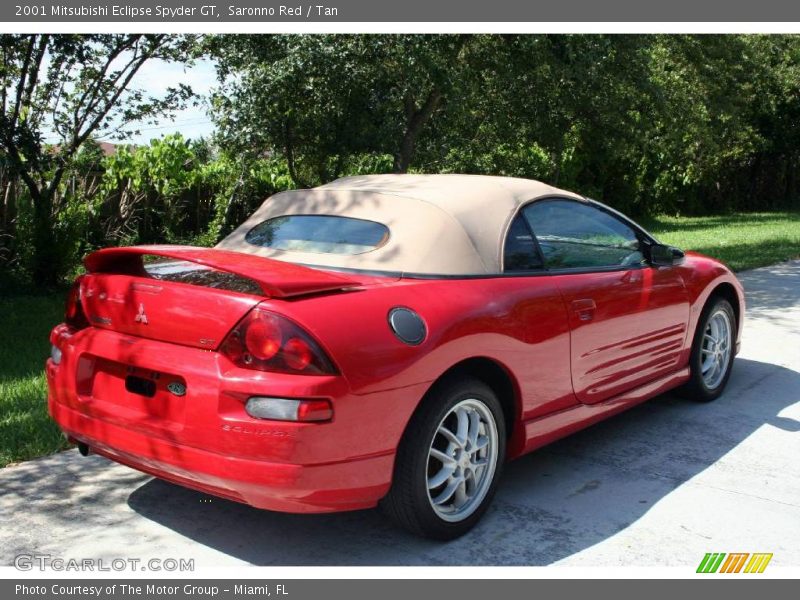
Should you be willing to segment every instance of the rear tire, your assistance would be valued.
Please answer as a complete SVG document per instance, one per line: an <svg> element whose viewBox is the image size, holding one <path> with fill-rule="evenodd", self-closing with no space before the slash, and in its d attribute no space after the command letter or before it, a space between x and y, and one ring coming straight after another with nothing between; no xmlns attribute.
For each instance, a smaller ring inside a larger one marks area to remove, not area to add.
<svg viewBox="0 0 800 600"><path fill-rule="evenodd" d="M703 402L713 401L723 393L731 373L734 358L737 323L733 308L727 300L720 298L712 298L707 304L702 312L694 338L690 358L690 380L679 389L682 395L694 401Z"/></svg>
<svg viewBox="0 0 800 600"><path fill-rule="evenodd" d="M505 458L506 434L503 410L494 392L482 381L471 378L451 378L436 385L429 393L411 420L398 448L392 487L381 503L382 508L395 523L415 534L439 540L450 540L465 534L481 519L494 495Z"/></svg>

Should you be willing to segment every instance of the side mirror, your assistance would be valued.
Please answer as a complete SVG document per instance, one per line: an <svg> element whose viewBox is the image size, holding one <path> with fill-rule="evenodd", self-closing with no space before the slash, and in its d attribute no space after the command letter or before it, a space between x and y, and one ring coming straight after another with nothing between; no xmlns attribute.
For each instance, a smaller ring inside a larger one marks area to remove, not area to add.
<svg viewBox="0 0 800 600"><path fill-rule="evenodd" d="M683 262L684 256L684 252L675 247L661 244L654 244L649 247L649 261L652 266L670 266L677 265Z"/></svg>

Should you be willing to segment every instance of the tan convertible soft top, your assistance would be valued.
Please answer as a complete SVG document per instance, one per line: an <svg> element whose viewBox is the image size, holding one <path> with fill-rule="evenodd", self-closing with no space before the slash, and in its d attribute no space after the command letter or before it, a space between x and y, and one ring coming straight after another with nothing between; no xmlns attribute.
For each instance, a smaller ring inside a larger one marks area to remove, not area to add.
<svg viewBox="0 0 800 600"><path fill-rule="evenodd" d="M519 206L535 199L555 196L582 199L577 195L530 179L466 175L372 175L342 178L317 188L282 192L271 197L246 221L216 247L303 264L412 274L451 275L494 274L502 271L502 252L507 229ZM375 221L386 225L390 232L389 240L382 246L363 254L347 255L290 251L256 246L245 241L246 233L263 221L279 216L300 215L335 215Z"/></svg>

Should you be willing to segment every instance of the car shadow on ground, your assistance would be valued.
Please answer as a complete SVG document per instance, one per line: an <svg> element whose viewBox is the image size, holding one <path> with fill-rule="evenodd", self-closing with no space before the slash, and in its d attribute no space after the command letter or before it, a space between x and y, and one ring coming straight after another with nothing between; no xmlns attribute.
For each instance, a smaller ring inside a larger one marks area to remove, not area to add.
<svg viewBox="0 0 800 600"><path fill-rule="evenodd" d="M661 396L620 415L508 464L492 507L478 526L460 541L440 543L419 539L391 526L378 509L329 515L290 515L257 510L241 504L214 498L159 480L151 480L137 488L128 498L128 505L139 514L190 539L238 559L257 565L546 565L572 555L617 534L643 516L655 503L720 459L760 427L766 426L800 432L800 422L779 415L782 409L799 401L800 374L780 366L739 358L725 394L717 403L696 404L669 394Z"/></svg>

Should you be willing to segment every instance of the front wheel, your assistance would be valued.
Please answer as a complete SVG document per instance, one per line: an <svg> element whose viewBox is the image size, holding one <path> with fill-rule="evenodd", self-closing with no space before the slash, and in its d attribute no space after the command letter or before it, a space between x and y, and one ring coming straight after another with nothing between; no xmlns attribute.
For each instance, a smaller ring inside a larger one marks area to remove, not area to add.
<svg viewBox="0 0 800 600"><path fill-rule="evenodd" d="M444 381L431 391L412 419L398 449L392 488L382 503L383 508L396 523L417 534L443 540L452 539L462 535L474 526L486 510L494 494L505 454L506 431L502 408L494 392L480 380L470 379Z"/></svg>
<svg viewBox="0 0 800 600"><path fill-rule="evenodd" d="M684 395L693 400L704 402L712 401L721 395L728 381L732 368L736 335L736 320L734 310L726 299L718 298L710 301L702 313L693 343L690 358L690 379L681 389Z"/></svg>

